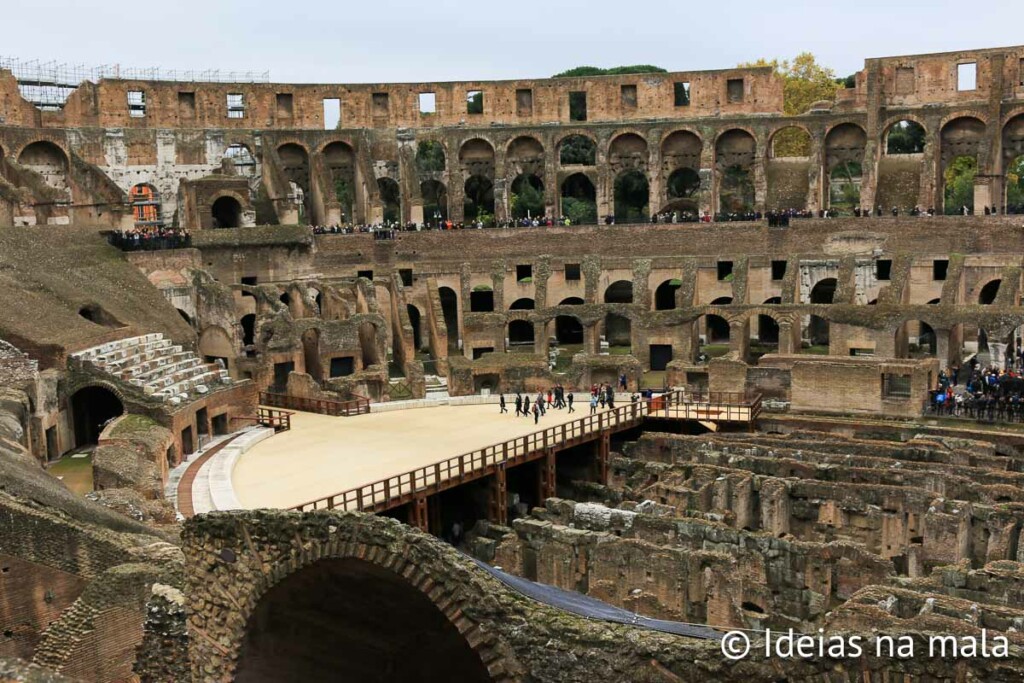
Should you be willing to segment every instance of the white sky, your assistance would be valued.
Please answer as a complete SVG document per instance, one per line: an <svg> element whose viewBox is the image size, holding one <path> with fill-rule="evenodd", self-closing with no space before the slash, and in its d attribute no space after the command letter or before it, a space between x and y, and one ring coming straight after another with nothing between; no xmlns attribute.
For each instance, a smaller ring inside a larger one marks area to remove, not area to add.
<svg viewBox="0 0 1024 683"><path fill-rule="evenodd" d="M3 0L0 5L0 56L94 66L102 64L173 69L269 70L273 82L400 82L545 77L578 65L608 66L649 63L671 70L723 69L761 57L789 57L808 50L843 77L862 68L863 58L1024 44L1024 4L1019 0L995 0L975 6L960 0L816 0L717 0L709 2L689 0L318 0L188 0L130 3L114 0Z"/></svg>

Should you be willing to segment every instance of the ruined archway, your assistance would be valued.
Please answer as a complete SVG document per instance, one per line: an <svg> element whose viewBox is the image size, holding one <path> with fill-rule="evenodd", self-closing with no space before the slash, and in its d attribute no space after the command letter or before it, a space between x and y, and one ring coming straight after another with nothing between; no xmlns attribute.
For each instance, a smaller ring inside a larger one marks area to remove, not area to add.
<svg viewBox="0 0 1024 683"><path fill-rule="evenodd" d="M667 180L667 195L668 201L663 211L673 212L678 211L695 215L699 209L697 199L701 191L701 179L697 170L687 167L677 169L670 174Z"/></svg>
<svg viewBox="0 0 1024 683"><path fill-rule="evenodd" d="M466 176L480 176L487 179L493 179L495 170L495 154L493 146L483 138L473 138L462 145L459 151L459 162Z"/></svg>
<svg viewBox="0 0 1024 683"><path fill-rule="evenodd" d="M340 204L342 222L350 222L354 216L354 207L356 199L356 184L355 179L356 157L354 149L348 144L337 140L325 146L322 153L330 174L335 197Z"/></svg>
<svg viewBox="0 0 1024 683"><path fill-rule="evenodd" d="M863 128L856 124L847 122L837 125L828 132L825 138L826 197L828 206L832 209L851 212L860 205L864 157L867 140L867 135Z"/></svg>
<svg viewBox="0 0 1024 683"><path fill-rule="evenodd" d="M223 157L223 161L228 163L233 170L235 175L248 178L254 178L259 175L258 171L257 160L248 146L241 143L234 143L226 149Z"/></svg>
<svg viewBox="0 0 1024 683"><path fill-rule="evenodd" d="M223 196L215 200L211 208L212 219L214 228L237 228L241 226L242 207L238 200L231 196Z"/></svg>
<svg viewBox="0 0 1024 683"><path fill-rule="evenodd" d="M682 283L681 279L671 279L663 282L656 288L654 298L655 310L672 310L677 308L676 301L677 290L681 287Z"/></svg>
<svg viewBox="0 0 1024 683"><path fill-rule="evenodd" d="M592 139L586 136L577 134L568 136L559 141L558 145L559 151L559 163L563 166L593 166L596 162L596 145Z"/></svg>
<svg viewBox="0 0 1024 683"><path fill-rule="evenodd" d="M467 221L474 221L479 220L487 224L493 220L495 207L494 184L489 178L481 175L473 175L466 180L464 188L465 192L464 199L464 216Z"/></svg>
<svg viewBox="0 0 1024 683"><path fill-rule="evenodd" d="M564 180L561 187L561 213L570 219L573 224L593 224L597 222L596 189L592 180L585 173L574 173Z"/></svg>
<svg viewBox="0 0 1024 683"><path fill-rule="evenodd" d="M516 177L511 184L511 214L513 218L541 217L545 215L544 190L543 181L537 175L524 173Z"/></svg>
<svg viewBox="0 0 1024 683"><path fill-rule="evenodd" d="M421 315L418 307L412 304L407 304L407 311L413 335L414 350L418 351L424 348L421 325Z"/></svg>
<svg viewBox="0 0 1024 683"><path fill-rule="evenodd" d="M806 210L810 182L811 154L812 142L810 134L804 128L797 126L788 126L774 132L769 141L765 171L767 187L767 209L772 210Z"/></svg>
<svg viewBox="0 0 1024 683"><path fill-rule="evenodd" d="M563 345L579 345L583 343L584 339L584 330L581 322L576 316L560 315L555 318L555 334L558 344Z"/></svg>
<svg viewBox="0 0 1024 683"><path fill-rule="evenodd" d="M608 344L610 353L623 355L632 353L632 337L631 333L632 325L632 321L625 316L615 313L609 313L605 316L604 325L604 332L605 340Z"/></svg>
<svg viewBox="0 0 1024 683"><path fill-rule="evenodd" d="M981 289L978 296L978 303L982 305L990 305L994 303L998 295L1001 284L1001 279L995 279L986 283Z"/></svg>
<svg viewBox="0 0 1024 683"><path fill-rule="evenodd" d="M957 117L947 122L940 131L941 187L940 198L944 214L960 214L965 206L969 212L974 210L974 179L979 170L982 152L986 144L986 124L976 117Z"/></svg>
<svg viewBox="0 0 1024 683"><path fill-rule="evenodd" d="M421 182L421 193L423 200L423 215L426 222L431 225L436 225L441 221L448 220L448 194L444 183L438 180L429 179Z"/></svg>
<svg viewBox="0 0 1024 683"><path fill-rule="evenodd" d="M102 386L92 385L81 388L70 397L69 404L75 439L75 447L79 448L96 444L105 424L124 413L124 407L120 398L111 390Z"/></svg>
<svg viewBox="0 0 1024 683"><path fill-rule="evenodd" d="M614 215L616 222L627 223L641 223L649 221L649 185L647 177L642 171L634 169L622 172L616 177L614 185Z"/></svg>
<svg viewBox="0 0 1024 683"><path fill-rule="evenodd" d="M629 304L633 303L633 285L632 281L626 280L619 280L609 285L604 294L604 303L610 303Z"/></svg>
<svg viewBox="0 0 1024 683"><path fill-rule="evenodd" d="M962 155L953 158L945 168L942 177L944 214L955 215L974 212L974 182L978 172L977 161L975 157Z"/></svg>
<svg viewBox="0 0 1024 683"><path fill-rule="evenodd" d="M926 164L924 153L926 142L926 132L922 125L916 121L904 119L892 123L883 134L882 145L884 152L878 162L878 177L875 203L885 209L897 208L906 212L919 205L922 179Z"/></svg>
<svg viewBox="0 0 1024 683"><path fill-rule="evenodd" d="M684 130L671 132L661 143L661 151L662 161L666 170L673 171L682 168L688 168L692 170L700 169L700 158L703 146L702 140L695 133Z"/></svg>
<svg viewBox="0 0 1024 683"><path fill-rule="evenodd" d="M444 322L447 329L447 336L449 348L457 348L460 333L458 323L458 297L455 291L451 288L446 286L441 286L438 291Z"/></svg>
<svg viewBox="0 0 1024 683"><path fill-rule="evenodd" d="M1005 177L1005 188L1004 203L1007 213L1024 214L1024 114L1019 114L1007 121L1002 133L1002 144L1003 166Z"/></svg>
<svg viewBox="0 0 1024 683"><path fill-rule="evenodd" d="M508 325L508 339L510 350L525 352L534 352L535 337L534 328L533 323L527 320L511 320Z"/></svg>
<svg viewBox="0 0 1024 683"><path fill-rule="evenodd" d="M810 292L810 304L833 304L838 282L836 278L823 278L814 285Z"/></svg>
<svg viewBox="0 0 1024 683"><path fill-rule="evenodd" d="M886 155L897 155L920 154L924 152L926 140L926 132L923 126L916 121L904 119L893 123L884 133L885 143L884 147Z"/></svg>
<svg viewBox="0 0 1024 683"><path fill-rule="evenodd" d="M295 143L285 143L277 148L277 154L280 161L281 169L288 183L294 183L303 193L304 210L308 213L308 202L310 198L309 167L309 157L305 148Z"/></svg>
<svg viewBox="0 0 1024 683"><path fill-rule="evenodd" d="M393 179L389 177L382 177L377 179L377 183L382 207L382 218L385 223L397 223L401 221L402 212L401 205L401 191L397 182Z"/></svg>
<svg viewBox="0 0 1024 683"><path fill-rule="evenodd" d="M708 356L723 355L728 352L728 346L731 339L731 331L729 323L725 318L719 315L709 313L699 317L696 322L698 333L701 338L702 346L711 346L711 349L703 349Z"/></svg>
<svg viewBox="0 0 1024 683"><path fill-rule="evenodd" d="M60 147L50 141L37 141L26 146L18 156L18 164L38 174L49 187L59 190L66 190L68 186L68 179L67 175L69 166L67 155Z"/></svg>
<svg viewBox="0 0 1024 683"><path fill-rule="evenodd" d="M521 298L516 300L510 305L509 310L535 310L535 300L531 298Z"/></svg>
<svg viewBox="0 0 1024 683"><path fill-rule="evenodd" d="M935 330L928 324L919 320L909 320L900 325L895 334L895 357L900 358L920 358L937 357L937 340Z"/></svg>
<svg viewBox="0 0 1024 683"><path fill-rule="evenodd" d="M454 680L481 683L492 680L480 657L445 614L403 574L357 558L322 559L290 574L262 596L247 621L234 680L240 683L260 683L285 680L336 681L343 674L344 679L383 683L393 681L421 681L425 683L446 683Z"/></svg>
<svg viewBox="0 0 1024 683"><path fill-rule="evenodd" d="M755 196L753 172L756 150L756 140L749 132L739 129L730 129L719 136L715 145L715 171L719 179L718 208L721 213L746 213L754 210Z"/></svg>

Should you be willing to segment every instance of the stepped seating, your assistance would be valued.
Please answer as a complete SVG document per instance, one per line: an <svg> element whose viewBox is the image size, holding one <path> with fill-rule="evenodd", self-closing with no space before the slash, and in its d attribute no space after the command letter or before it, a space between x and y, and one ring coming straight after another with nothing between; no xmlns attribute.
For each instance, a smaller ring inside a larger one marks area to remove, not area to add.
<svg viewBox="0 0 1024 683"><path fill-rule="evenodd" d="M229 373L217 363L205 363L194 353L174 344L159 332L110 342L73 354L72 358L91 365L123 382L138 388L146 394L176 405L186 402L192 397L208 393L213 385L230 383Z"/></svg>

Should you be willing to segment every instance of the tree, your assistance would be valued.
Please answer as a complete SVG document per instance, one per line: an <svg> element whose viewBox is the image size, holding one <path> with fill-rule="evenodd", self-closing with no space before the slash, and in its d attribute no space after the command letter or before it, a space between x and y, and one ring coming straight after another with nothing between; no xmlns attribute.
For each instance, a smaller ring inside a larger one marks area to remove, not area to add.
<svg viewBox="0 0 1024 683"><path fill-rule="evenodd" d="M833 70L818 64L812 53L805 52L798 55L792 61L775 58L771 60L761 58L754 62L740 63L739 68L772 67L783 82L783 106L785 115L790 116L801 114L807 111L813 103L823 100L834 100L836 93L841 87ZM808 156L810 152L810 140L796 128L782 131L777 135L774 143L776 156Z"/></svg>
<svg viewBox="0 0 1024 683"><path fill-rule="evenodd" d="M421 141L418 145L415 160L417 171L421 174L443 171L445 167L445 156L444 149L439 141Z"/></svg>
<svg viewBox="0 0 1024 683"><path fill-rule="evenodd" d="M603 68L590 66L581 66L569 69L554 75L553 78L585 77L611 75L624 75L650 73L667 73L666 69L652 65L630 65L607 68Z"/></svg>
<svg viewBox="0 0 1024 683"><path fill-rule="evenodd" d="M887 154L913 154L923 152L925 144L925 129L914 121L898 121L889 130L887 141Z"/></svg>
<svg viewBox="0 0 1024 683"><path fill-rule="evenodd" d="M958 214L963 205L973 209L974 203L974 181L977 170L977 163L975 157L963 156L958 156L947 167L944 174L945 187L944 191L945 207L945 214Z"/></svg>
<svg viewBox="0 0 1024 683"><path fill-rule="evenodd" d="M1018 213L1024 212L1024 155L1021 155L1013 161L1007 171L1006 179L1007 189L1007 207L1013 209Z"/></svg>
<svg viewBox="0 0 1024 683"><path fill-rule="evenodd" d="M540 180L536 176L519 175L512 184L511 208L512 218L518 218L543 216L545 212L543 190Z"/></svg>
<svg viewBox="0 0 1024 683"><path fill-rule="evenodd" d="M566 138L561 142L560 149L560 163L563 165L594 165L596 161L596 144L589 138L582 135L573 135Z"/></svg>

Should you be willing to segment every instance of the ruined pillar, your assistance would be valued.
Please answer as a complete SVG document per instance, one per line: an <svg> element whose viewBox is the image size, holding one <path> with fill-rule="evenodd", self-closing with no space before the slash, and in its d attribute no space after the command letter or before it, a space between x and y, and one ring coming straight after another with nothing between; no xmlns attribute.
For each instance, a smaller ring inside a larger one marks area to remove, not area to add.
<svg viewBox="0 0 1024 683"><path fill-rule="evenodd" d="M822 130L818 128L811 136L811 150L808 168L808 193L806 199L806 206L809 211L816 212L824 207L822 194L823 178L824 134Z"/></svg>

